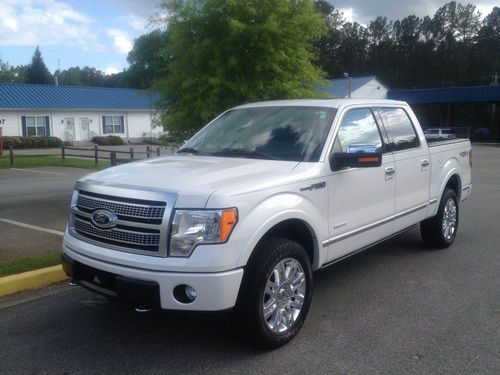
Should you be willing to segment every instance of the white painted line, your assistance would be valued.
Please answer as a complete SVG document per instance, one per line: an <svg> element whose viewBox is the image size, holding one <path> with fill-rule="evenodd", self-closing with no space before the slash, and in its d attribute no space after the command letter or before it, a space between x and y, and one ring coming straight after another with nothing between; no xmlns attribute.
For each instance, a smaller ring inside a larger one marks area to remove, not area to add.
<svg viewBox="0 0 500 375"><path fill-rule="evenodd" d="M55 172L40 171L27 169L14 168L10 168L11 170L22 171L36 173L45 174L56 175L67 176L67 174L66 174Z"/></svg>
<svg viewBox="0 0 500 375"><path fill-rule="evenodd" d="M64 232L54 230L37 226L32 225L15 221L7 219L1 218L0 217L0 222L3 222L22 227L43 232L57 235L62 236L64 236Z"/></svg>

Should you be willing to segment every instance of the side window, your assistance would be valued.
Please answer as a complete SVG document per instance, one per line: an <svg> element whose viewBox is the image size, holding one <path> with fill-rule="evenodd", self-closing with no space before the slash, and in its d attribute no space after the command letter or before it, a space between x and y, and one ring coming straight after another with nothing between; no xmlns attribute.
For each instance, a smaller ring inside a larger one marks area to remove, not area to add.
<svg viewBox="0 0 500 375"><path fill-rule="evenodd" d="M382 141L377 124L370 109L363 108L361 109L353 109L346 113L342 119L333 149L334 152L352 153L367 152L365 153L383 152Z"/></svg>
<svg viewBox="0 0 500 375"><path fill-rule="evenodd" d="M385 121L387 132L393 144L394 151L400 151L419 147L420 144L417 135L410 119L404 109L400 108L381 108L380 111L381 115Z"/></svg>

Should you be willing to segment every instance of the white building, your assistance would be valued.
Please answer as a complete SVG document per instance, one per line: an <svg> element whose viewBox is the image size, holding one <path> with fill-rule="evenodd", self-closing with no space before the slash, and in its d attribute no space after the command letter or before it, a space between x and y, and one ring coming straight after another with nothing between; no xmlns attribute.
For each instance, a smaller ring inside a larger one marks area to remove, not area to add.
<svg viewBox="0 0 500 375"><path fill-rule="evenodd" d="M354 77L334 79L329 79L329 85L323 90L334 98L349 98L349 85L351 88L351 98L356 99L386 99L389 88L385 86L382 82L378 80L376 76L365 76L361 77Z"/></svg>
<svg viewBox="0 0 500 375"><path fill-rule="evenodd" d="M162 132L162 127L154 127L154 120L156 115L155 104L159 99L158 95L145 90L93 87L44 85L18 84L0 84L0 125L4 136L55 136L65 141L89 141L95 136L117 135L125 139L141 139Z"/></svg>

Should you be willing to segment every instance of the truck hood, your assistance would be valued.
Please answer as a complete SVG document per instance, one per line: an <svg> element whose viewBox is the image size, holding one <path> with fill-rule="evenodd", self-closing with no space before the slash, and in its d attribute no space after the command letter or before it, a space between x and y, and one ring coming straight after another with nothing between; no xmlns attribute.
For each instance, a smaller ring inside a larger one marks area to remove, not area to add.
<svg viewBox="0 0 500 375"><path fill-rule="evenodd" d="M173 192L178 194L176 206L188 208L193 207L204 207L210 195L219 189L242 184L257 184L263 180L267 180L271 177L276 178L289 172L297 166L299 162L254 159L214 157L187 155L176 155L126 164L91 174L82 178L80 182L126 188Z"/></svg>

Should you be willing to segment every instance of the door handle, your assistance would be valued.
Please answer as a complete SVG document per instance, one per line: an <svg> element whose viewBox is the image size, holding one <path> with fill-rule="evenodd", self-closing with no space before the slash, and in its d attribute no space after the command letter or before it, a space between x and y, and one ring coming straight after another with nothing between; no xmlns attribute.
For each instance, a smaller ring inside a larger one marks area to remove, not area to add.
<svg viewBox="0 0 500 375"><path fill-rule="evenodd" d="M421 159L421 166L425 168L425 167L429 166L430 163L429 162L427 159L423 159L422 161Z"/></svg>
<svg viewBox="0 0 500 375"><path fill-rule="evenodd" d="M394 167L387 167L386 166L385 171L386 180L390 180L394 178L395 172L396 172Z"/></svg>

